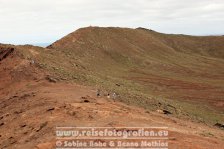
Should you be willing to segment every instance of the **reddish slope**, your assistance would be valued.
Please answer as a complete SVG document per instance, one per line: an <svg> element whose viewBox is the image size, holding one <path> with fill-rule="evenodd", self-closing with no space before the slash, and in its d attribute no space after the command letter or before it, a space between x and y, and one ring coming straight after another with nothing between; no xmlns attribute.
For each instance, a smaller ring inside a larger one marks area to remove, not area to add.
<svg viewBox="0 0 224 149"><path fill-rule="evenodd" d="M0 72L1 79L7 80L7 84L1 84L0 97L0 125L0 148L16 148L20 149L29 148L36 148L41 149L54 148L55 140L55 126L96 126L113 127L118 126L122 127L129 126L143 127L160 126L167 126L170 133L169 148L190 148L194 149L215 148L220 149L224 144L224 143L221 139L224 135L223 131L209 127L203 124L196 124L189 121L184 121L161 114L153 112L147 112L143 109L126 105L118 102L102 98L97 98L95 89L74 84L63 82L52 83L48 82L37 67L31 65L25 60L16 56L12 57L7 57L1 63L0 68ZM82 96L83 97L90 101L87 103L83 102ZM30 77L36 73L39 74L37 78ZM29 76L23 75L25 69ZM3 73L3 67L6 71ZM212 136L207 135L212 133Z"/></svg>
<svg viewBox="0 0 224 149"><path fill-rule="evenodd" d="M82 72L89 77L96 77L98 81L104 85L104 81L111 87L120 80L128 79L123 82L115 85L117 89L118 86L130 95L140 92L142 96L145 95L150 98L153 95L160 96L165 94L180 98L186 94L189 95L188 99L198 99L201 95L205 95L202 99L203 103L208 103L206 95L212 95L210 101L220 100L223 104L223 99L218 99L219 95L223 95L223 65L222 54L210 54L207 49L202 52L200 48L195 51L187 46L194 41L192 37L183 37L187 41L180 45L183 42L175 36L170 39L161 34L146 30L138 29L137 30L108 28L104 29L98 28L86 28L73 33L52 45L47 49L29 46L19 46L1 45L0 80L0 148L37 148L41 149L52 148L55 142L55 126L102 126L106 127L123 126L167 126L170 132L170 148L216 148L218 149L224 146L223 140L224 136L223 130L200 123L195 123L190 120L183 120L140 108L113 101L108 99L96 97L96 88L87 87L73 83L69 78L71 76L79 80L73 75ZM56 74L68 75L62 81L61 76ZM177 104L173 100L170 106ZM219 42L220 48L222 52L222 43ZM121 94L121 102L125 96ZM89 101L84 103L83 97ZM128 82L129 78L135 82ZM82 80L89 81L87 77ZM176 107L178 111L185 112ZM134 100L140 101L141 97ZM135 88L131 90L132 84ZM36 63L31 63L33 59ZM102 79L104 75L108 77ZM143 101L144 105L148 103ZM139 86L142 82L143 86Z"/></svg>
<svg viewBox="0 0 224 149"><path fill-rule="evenodd" d="M224 36L216 36L198 37L182 35L173 35L163 34L149 30L140 28L136 29L120 28L112 28L90 27L80 29L68 35L52 44L49 48L56 51L59 51L69 57L70 63L74 63L82 66L85 70L81 70L75 73L68 70L68 74L76 74L83 71L83 74L88 74L88 77L92 77L89 82L106 82L104 86L112 90L117 90L116 83L129 82L132 86L130 85L121 91L121 94L127 94L139 91L138 97L145 93L145 98L152 97L156 98L160 97L165 99L176 100L170 102L181 101L202 106L200 113L191 113L192 110L198 111L197 107L187 109L190 115L195 115L201 119L209 119L213 117L212 124L216 121L223 121L222 114L224 107L224 49ZM208 116L211 108L213 112L219 110L216 114L220 116ZM130 103L139 102L133 99ZM129 88L131 91L123 93ZM202 113L209 111L206 115ZM147 107L151 107L150 103ZM140 105L142 103L136 103Z"/></svg>

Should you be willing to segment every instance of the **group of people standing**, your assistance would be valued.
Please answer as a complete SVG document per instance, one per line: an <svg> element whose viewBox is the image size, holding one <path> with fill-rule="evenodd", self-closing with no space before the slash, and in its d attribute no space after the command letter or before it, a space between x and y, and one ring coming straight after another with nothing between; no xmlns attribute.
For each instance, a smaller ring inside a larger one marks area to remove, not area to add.
<svg viewBox="0 0 224 149"><path fill-rule="evenodd" d="M110 93L105 93L107 94L103 93L99 88L97 91L97 97L102 97L106 96L108 98L116 99L118 96L118 94L114 92Z"/></svg>

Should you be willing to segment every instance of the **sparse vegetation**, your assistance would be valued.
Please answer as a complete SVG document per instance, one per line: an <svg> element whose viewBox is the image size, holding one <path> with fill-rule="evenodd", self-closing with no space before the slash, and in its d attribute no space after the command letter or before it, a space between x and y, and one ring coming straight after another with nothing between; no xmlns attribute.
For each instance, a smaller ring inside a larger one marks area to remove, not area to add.
<svg viewBox="0 0 224 149"><path fill-rule="evenodd" d="M94 86L101 89L118 93L121 97L119 100L128 104L140 106L150 110L155 110L159 108L170 110L177 117L187 118L212 125L216 122L224 121L222 113L222 107L215 107L216 99L221 99L224 94L223 78L224 70L223 50L224 46L220 42L224 40L223 37L216 37L210 40L210 37L195 37L180 35L169 35L161 34L156 32L139 29L134 30L130 29L110 28L89 28L81 29L70 35L65 37L52 45L50 50L39 49L40 56L38 60L42 67L48 70L55 75L68 80L87 85ZM219 48L214 48L217 41ZM120 87L116 86L116 83L122 84ZM214 49L214 53L209 49ZM171 107L166 105L173 105Z"/></svg>
<svg viewBox="0 0 224 149"><path fill-rule="evenodd" d="M6 135L1 135L0 146L9 147L20 145L24 147L28 142L33 145L42 142L52 142L51 138L55 138L55 127L62 124L67 126L75 123L84 126L151 126L168 126L171 133L170 140L176 145L189 147L189 142L192 142L191 146L198 146L207 147L208 144L220 148L223 137L222 132L224 118L223 114L224 80L223 37L195 37L180 35L167 35L143 29L101 28L94 28L90 27L78 30L53 44L47 48L42 48L30 46L8 46L15 48L1 63L0 71L1 81L0 89L2 102L1 107L1 132ZM103 92L101 97L93 93L98 89ZM116 93L116 99L108 97L108 94ZM56 144L53 142L52 147Z"/></svg>

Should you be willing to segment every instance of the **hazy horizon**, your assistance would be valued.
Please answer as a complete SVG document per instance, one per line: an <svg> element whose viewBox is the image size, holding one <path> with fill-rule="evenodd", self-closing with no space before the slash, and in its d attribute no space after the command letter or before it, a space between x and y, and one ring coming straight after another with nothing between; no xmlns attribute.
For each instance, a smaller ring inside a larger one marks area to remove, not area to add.
<svg viewBox="0 0 224 149"><path fill-rule="evenodd" d="M30 45L42 47L46 47L50 45L60 39L64 37L70 33L74 32L79 29L79 28L75 30L68 33L64 35L63 35L57 39L53 40L55 41L47 42L41 42L43 43L35 42L25 42L27 41L18 43L11 42L13 43L7 42L0 42L0 44L6 44L21 45ZM202 36L224 36L224 34L210 34L198 35L190 34L174 33L169 33L161 32L159 33L170 34L183 35ZM120 27L123 28L128 28L126 27ZM153 31L160 32L156 30L155 30ZM86 28L84 27L79 27L82 28ZM150 28L145 28L148 29L152 29ZM95 27L97 26L93 26L91 27ZM113 26L109 26L107 27L111 27ZM136 28L131 28L134 29ZM98 25L97 27L99 27ZM140 25L139 27L141 27Z"/></svg>

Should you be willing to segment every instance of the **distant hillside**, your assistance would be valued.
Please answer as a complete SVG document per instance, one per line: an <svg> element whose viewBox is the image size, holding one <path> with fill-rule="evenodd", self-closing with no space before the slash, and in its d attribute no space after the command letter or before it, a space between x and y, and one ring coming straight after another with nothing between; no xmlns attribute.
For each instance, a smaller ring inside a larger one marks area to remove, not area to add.
<svg viewBox="0 0 224 149"><path fill-rule="evenodd" d="M42 59L46 65L50 65L49 69L53 71L57 74L63 75L76 81L81 80L81 82L100 87L104 89L117 92L123 96L122 101L127 103L144 107L148 109L156 109L161 106L166 109L170 110L177 115L190 115L195 119L202 121L210 122L221 121L223 118L222 114L224 107L224 36L205 36L201 37L182 35L164 34L142 28L133 29L125 28L113 28L89 27L87 28L82 28L68 35L57 41L48 47L50 55L49 58Z"/></svg>
<svg viewBox="0 0 224 149"><path fill-rule="evenodd" d="M146 109L154 111L160 109L164 109L170 111L174 116L184 118L190 118L194 120L211 124L224 121L223 113L224 105L224 75L223 42L224 36L199 37L180 35L169 35L142 28L135 29L123 28L111 28L89 27L80 29L57 41L46 48L42 48L28 45L24 46L1 45L3 51L13 47L17 55L28 63L34 61L37 66L45 71L58 80L78 83L100 89L106 92L116 92L120 98L116 100L129 104L142 107ZM39 74L39 69L21 71L18 66L20 77L36 78ZM4 57L5 52L1 52L0 56ZM32 75L28 74L32 71Z"/></svg>
<svg viewBox="0 0 224 149"><path fill-rule="evenodd" d="M89 27L87 28L82 28L68 35L54 43L49 47L62 49L60 48L68 49L77 48L78 45L83 44L83 47L91 45L97 46L98 45L101 50L107 50L110 46L119 48L117 49L112 50L118 50L121 48L125 48L122 50L126 50L129 48L136 50L136 48L144 51L155 50L155 49L160 50L167 49L167 53L170 48L171 52L173 51L182 52L190 54L194 54L196 53L201 55L218 57L220 58L224 58L224 36L193 36L168 34L164 34L156 32L155 31L142 28L133 29L125 28L111 28ZM128 51L131 52L131 50Z"/></svg>
<svg viewBox="0 0 224 149"><path fill-rule="evenodd" d="M5 135L0 136L0 148L34 148L34 144L38 148L52 148L55 144L55 127L60 126L99 126L103 127L128 126L167 126L169 131L169 147L184 147L219 148L223 147L224 97L224 36L216 36L198 37L182 35L169 35L142 28L135 29L123 28L111 28L90 27L80 29L57 41L46 48L29 45L19 46L0 44L0 132ZM100 97L96 96L98 90L100 90ZM108 99L108 94L113 95Z"/></svg>

